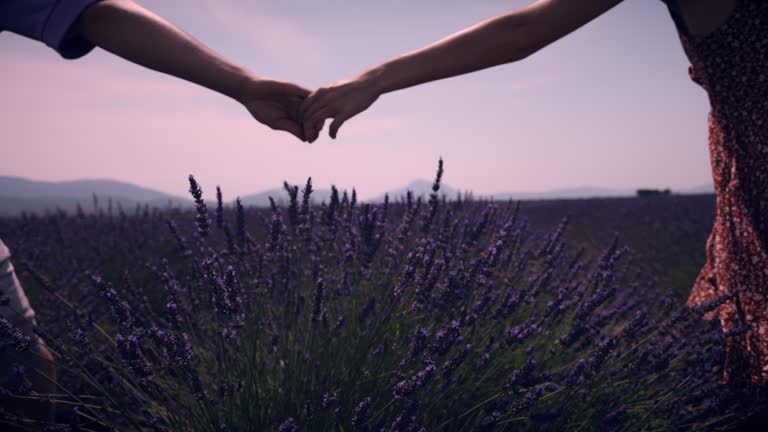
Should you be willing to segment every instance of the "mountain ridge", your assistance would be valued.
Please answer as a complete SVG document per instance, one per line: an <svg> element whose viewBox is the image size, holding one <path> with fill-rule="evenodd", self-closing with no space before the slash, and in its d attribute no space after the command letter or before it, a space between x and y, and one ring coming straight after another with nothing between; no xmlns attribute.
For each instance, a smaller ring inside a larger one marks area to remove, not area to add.
<svg viewBox="0 0 768 432"><path fill-rule="evenodd" d="M88 179L58 182L40 181L8 176L0 176L0 215L17 215L23 212L42 212L60 209L71 211L79 205L87 211L93 210L93 200L95 195L101 208L105 208L111 199L113 205L129 209L138 205L185 207L193 205L192 198L181 197L127 182L109 179ZM478 198L492 198L496 200L505 200L566 199L635 196L636 190L593 187L564 188L534 192L506 192L491 194L474 194L470 191L463 191L442 183L439 193L453 199L460 193L465 194L469 193ZM241 196L241 200L245 206L268 206L270 196L278 203L288 202L288 196L284 188L280 187ZM426 199L432 191L432 181L424 179L417 179L400 188L387 192L391 200L395 200L406 195L409 189L415 197ZM677 194L704 194L715 192L710 184L672 191ZM326 202L330 201L331 189L321 188L313 191L312 198L313 203ZM383 202L385 194L381 194L364 201L374 203ZM216 202L212 195L208 195L207 202ZM299 185L299 196L301 196L303 185ZM351 196L352 189L346 189ZM343 192L344 188L339 188L339 193Z"/></svg>

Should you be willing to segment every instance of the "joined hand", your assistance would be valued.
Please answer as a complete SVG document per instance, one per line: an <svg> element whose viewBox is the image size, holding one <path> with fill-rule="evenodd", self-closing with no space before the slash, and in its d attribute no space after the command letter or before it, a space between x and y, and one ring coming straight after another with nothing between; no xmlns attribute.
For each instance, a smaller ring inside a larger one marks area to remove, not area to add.
<svg viewBox="0 0 768 432"><path fill-rule="evenodd" d="M305 142L315 142L323 128L326 119L333 119L328 134L335 139L341 126L347 120L371 106L379 98L380 92L369 78L361 76L353 79L341 81L318 89L312 92L298 85L286 82L259 78L249 80L239 100L249 111L256 120L274 130L280 130L288 132Z"/></svg>
<svg viewBox="0 0 768 432"><path fill-rule="evenodd" d="M373 104L379 96L380 92L371 79L363 75L353 79L341 81L318 89L311 93L302 103L299 112L299 117L302 121L303 127L303 134L307 141L311 143L317 139L326 119L331 118L333 119L329 129L329 135L335 139L339 129L345 121L363 111Z"/></svg>

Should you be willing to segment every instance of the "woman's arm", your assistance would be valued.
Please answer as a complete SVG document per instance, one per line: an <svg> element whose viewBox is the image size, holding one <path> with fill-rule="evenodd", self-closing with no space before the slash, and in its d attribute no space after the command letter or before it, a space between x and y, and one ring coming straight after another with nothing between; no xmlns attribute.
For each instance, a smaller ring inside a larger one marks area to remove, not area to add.
<svg viewBox="0 0 768 432"><path fill-rule="evenodd" d="M273 129L288 131L304 141L303 131L298 122L298 107L310 91L294 84L262 78L230 62L169 22L130 0L103 0L88 8L79 19L79 29L86 38L94 44L129 61L200 85L230 97L242 103L257 120Z"/></svg>
<svg viewBox="0 0 768 432"><path fill-rule="evenodd" d="M524 8L487 20L416 51L406 54L374 67L353 78L317 90L302 104L300 115L304 121L305 135L310 142L315 140L326 118L334 118L330 128L330 137L335 137L340 126L347 120L367 108L382 94L424 83L467 73L523 59L582 26L621 2L623 0L540 0Z"/></svg>

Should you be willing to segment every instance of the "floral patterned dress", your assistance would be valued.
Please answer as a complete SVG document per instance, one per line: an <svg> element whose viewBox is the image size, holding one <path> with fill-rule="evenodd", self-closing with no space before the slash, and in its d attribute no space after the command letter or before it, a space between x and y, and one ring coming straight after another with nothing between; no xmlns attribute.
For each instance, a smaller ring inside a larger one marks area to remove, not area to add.
<svg viewBox="0 0 768 432"><path fill-rule="evenodd" d="M688 300L690 306L721 304L704 316L708 319L719 318L727 340L727 349L724 382L768 388L768 0L736 0L735 8L725 23L711 33L699 37L689 34L681 20L673 14L684 49L691 63L690 77L707 91L711 106L709 118L709 146L717 203L713 230L706 244L707 260L696 281Z"/></svg>

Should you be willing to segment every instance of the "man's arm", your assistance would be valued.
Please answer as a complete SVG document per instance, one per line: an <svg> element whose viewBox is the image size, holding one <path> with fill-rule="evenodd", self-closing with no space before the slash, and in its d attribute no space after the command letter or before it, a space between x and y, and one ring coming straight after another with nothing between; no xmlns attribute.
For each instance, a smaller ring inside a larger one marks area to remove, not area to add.
<svg viewBox="0 0 768 432"><path fill-rule="evenodd" d="M230 62L166 20L130 0L103 0L89 7L82 15L77 24L81 33L93 44L136 64L195 83L230 97L243 104L251 113L255 119L273 129L287 131L304 141L303 131L298 121L298 107L310 91L294 84L268 79L254 75L247 70Z"/></svg>
<svg viewBox="0 0 768 432"><path fill-rule="evenodd" d="M454 34L416 51L408 53L369 69L355 78L337 83L314 92L302 105L301 112L307 138L312 141L316 138L325 118L335 118L330 127L330 136L334 137L343 122L367 108L382 94L424 83L459 75L523 59L580 27L618 4L623 0L539 0L524 8L485 21Z"/></svg>

